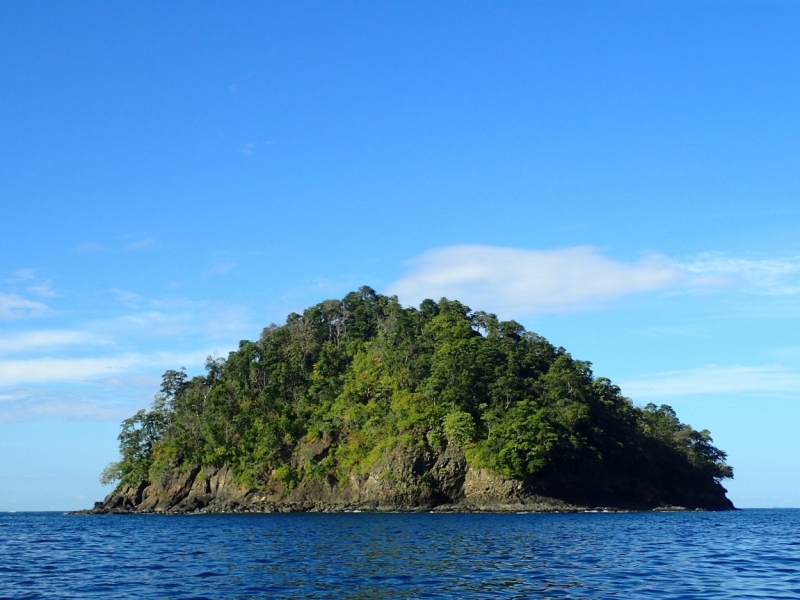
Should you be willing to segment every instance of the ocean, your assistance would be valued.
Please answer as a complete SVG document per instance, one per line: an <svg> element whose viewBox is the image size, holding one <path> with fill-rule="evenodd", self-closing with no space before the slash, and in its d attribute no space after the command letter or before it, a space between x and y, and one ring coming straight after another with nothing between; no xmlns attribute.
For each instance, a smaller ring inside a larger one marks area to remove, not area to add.
<svg viewBox="0 0 800 600"><path fill-rule="evenodd" d="M530 514L377 514L373 513L161 516L149 515L69 515L58 513L0 513L0 598L27 599L45 598L230 599L283 598L347 599L420 598L515 598L655 598L659 599L800 598L800 510L746 510L734 512Z"/></svg>

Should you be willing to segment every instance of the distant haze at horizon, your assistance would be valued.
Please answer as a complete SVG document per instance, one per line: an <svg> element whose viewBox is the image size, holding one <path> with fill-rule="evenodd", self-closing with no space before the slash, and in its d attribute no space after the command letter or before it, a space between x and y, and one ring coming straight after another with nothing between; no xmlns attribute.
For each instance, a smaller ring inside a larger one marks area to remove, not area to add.
<svg viewBox="0 0 800 600"><path fill-rule="evenodd" d="M0 510L63 510L87 507L110 491L96 481L101 468L116 458L119 421L150 402L164 370L182 367L198 375L208 355L226 356L243 339L257 339L262 328L314 303L368 285L409 305L444 296L523 324L607 376L637 403L671 404L682 421L709 431L736 471L728 495L738 507L800 507L800 493L791 476L800 469L800 303L800 124L797 119L800 7L794 3L604 3L342 5L210 4L190 9L145 2L134 5L47 6L17 3L0 6L0 62L5 94L0 101L0 383Z"/></svg>

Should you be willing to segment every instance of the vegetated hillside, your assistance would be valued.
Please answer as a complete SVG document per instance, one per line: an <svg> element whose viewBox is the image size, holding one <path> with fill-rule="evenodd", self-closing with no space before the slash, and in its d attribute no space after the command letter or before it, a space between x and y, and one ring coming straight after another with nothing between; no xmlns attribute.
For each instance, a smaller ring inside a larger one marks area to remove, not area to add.
<svg viewBox="0 0 800 600"><path fill-rule="evenodd" d="M308 506L369 478L394 490L388 500L384 492L379 501L399 509L453 503L463 498L464 473L470 470L499 482L516 482L517 497L534 494L585 506L652 507L671 505L712 508L732 508L719 481L732 475L725 453L715 447L709 434L681 423L669 406L636 408L607 378L594 377L588 362L580 361L513 321L502 321L452 300L426 300L417 308L403 308L397 300L364 287L340 300L330 300L288 317L285 325L267 327L257 342L245 341L225 359L207 360L207 374L189 379L183 371L167 371L151 411L141 411L123 422L120 438L121 460L108 466L101 478L107 483L119 480L118 497L127 494L126 507L135 509L149 483L161 486L161 499L149 504L169 507L185 496L195 477L222 468L230 484L250 493L266 489L272 499L294 495ZM210 479L195 494L203 499L184 509L201 508L213 500ZM183 476L183 496L171 500L162 496Z"/></svg>

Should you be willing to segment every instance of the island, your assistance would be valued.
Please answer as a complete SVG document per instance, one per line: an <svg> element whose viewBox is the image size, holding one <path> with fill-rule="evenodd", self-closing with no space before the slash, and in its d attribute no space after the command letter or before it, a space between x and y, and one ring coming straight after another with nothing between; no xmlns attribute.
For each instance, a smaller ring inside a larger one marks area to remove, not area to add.
<svg viewBox="0 0 800 600"><path fill-rule="evenodd" d="M265 328L258 341L243 341L226 359L208 358L205 374L189 378L184 369L167 371L150 410L141 410L121 423L119 460L102 471L101 482L117 486L91 513L145 513L357 511L733 510L721 481L734 475L723 451L715 447L709 432L681 423L670 406L637 406L606 378L594 376L590 366L514 321L501 321L493 314L474 310L455 300L424 300L417 309L404 307L396 299L363 287L339 300L328 300Z"/></svg>

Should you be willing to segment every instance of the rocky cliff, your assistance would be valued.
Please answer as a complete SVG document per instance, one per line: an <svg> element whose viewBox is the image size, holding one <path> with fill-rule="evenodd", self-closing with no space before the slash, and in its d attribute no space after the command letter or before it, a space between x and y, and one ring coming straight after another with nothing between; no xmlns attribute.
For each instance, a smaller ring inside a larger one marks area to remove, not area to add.
<svg viewBox="0 0 800 600"><path fill-rule="evenodd" d="M632 510L697 509L722 510L734 509L722 487L700 491L684 490L666 497L657 495L651 490L636 490L627 497L610 494L585 495L567 489L537 488L519 481L501 477L484 469L470 467L460 449L450 448L439 454L423 449L408 450L398 449L385 455L365 474L351 474L345 481L329 478L304 481L294 487L281 484L273 478L267 486L255 490L235 483L228 467L199 466L163 477L160 481L133 486L121 485L88 513L301 512L384 511L416 511L427 510L468 512L473 511L509 512L524 511L577 511L591 509Z"/></svg>

